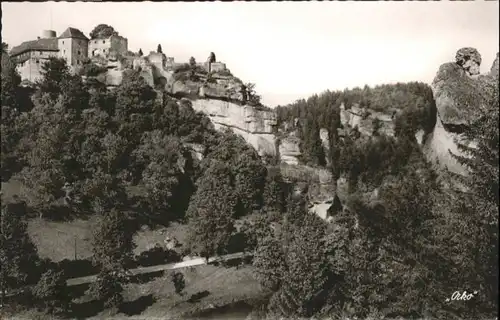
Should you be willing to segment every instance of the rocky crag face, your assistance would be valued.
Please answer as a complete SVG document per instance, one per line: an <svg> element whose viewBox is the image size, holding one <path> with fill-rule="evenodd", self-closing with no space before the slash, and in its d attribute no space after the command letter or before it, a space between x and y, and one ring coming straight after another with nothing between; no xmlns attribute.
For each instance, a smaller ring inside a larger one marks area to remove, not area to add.
<svg viewBox="0 0 500 320"><path fill-rule="evenodd" d="M317 190L311 190L311 210L322 217L326 217L326 213L333 196L330 189L332 182L329 170L317 170L298 164L301 153L299 146L300 141L295 132L276 132L277 116L274 111L247 104L243 83L237 78L226 72L201 73L188 71L187 76L180 77L176 70L181 64L165 63L165 59L154 54L150 57L135 57L127 63L119 59L111 59L106 64L107 71L103 79L110 87L119 85L124 71L131 68L139 71L149 84L158 89L163 89L172 95L190 100L194 109L204 113L209 117L217 129L229 128L241 136L263 156L277 156L281 160L284 176L295 175L295 171L318 177ZM456 140L461 139L461 133L474 116L474 112L482 103L482 96L488 92L487 88L498 80L498 55L489 73L480 75L481 56L476 49L464 48L457 52L455 62L445 64L440 67L432 86L437 109L437 120L432 132L417 132L416 137L428 158L435 163L452 171L463 173L464 169L453 159L449 152L458 153ZM386 135L394 136L394 114L379 112L354 105L347 109L342 104L340 114L343 128L340 133L348 134L355 127L362 136L372 136L376 130ZM326 153L328 151L328 131L322 127L320 134ZM201 158L203 146L192 146L197 158ZM375 130L374 122L379 123Z"/></svg>
<svg viewBox="0 0 500 320"><path fill-rule="evenodd" d="M436 123L434 129L426 140L423 149L428 159L442 169L446 169L455 173L466 174L466 169L457 162L450 153L461 154L456 143L463 143L474 147L474 141L466 141L462 134L475 118L478 111L488 98L492 86L497 85L498 79L498 55L489 72L485 74L480 75L481 56L475 48L462 48L456 52L456 61L444 64L440 67L432 84L432 88L437 110Z"/></svg>

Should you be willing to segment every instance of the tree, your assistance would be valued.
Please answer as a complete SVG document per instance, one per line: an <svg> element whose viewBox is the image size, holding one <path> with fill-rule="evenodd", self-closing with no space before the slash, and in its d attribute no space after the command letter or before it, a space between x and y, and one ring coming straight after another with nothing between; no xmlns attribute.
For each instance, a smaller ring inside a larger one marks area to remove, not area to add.
<svg viewBox="0 0 500 320"><path fill-rule="evenodd" d="M103 302L105 307L112 308L119 306L123 301L122 293L124 284L128 282L128 276L127 271L129 264L132 260L134 246L133 233L124 214L113 208L101 217L100 223L94 231L92 239L93 251L92 259L94 264L99 265L101 269L96 281L88 288L88 293Z"/></svg>
<svg viewBox="0 0 500 320"><path fill-rule="evenodd" d="M326 225L320 218L314 215L307 214L301 218L290 220L286 218L281 222L279 230L275 229L273 234L259 241L253 261L257 278L262 284L273 292L268 305L268 309L271 316L300 317L310 317L317 313L324 305L329 292L334 289L333 282L334 277L327 252L330 249L325 246Z"/></svg>
<svg viewBox="0 0 500 320"><path fill-rule="evenodd" d="M189 65L192 67L195 67L196 65L196 61L194 57L190 57L189 61Z"/></svg>
<svg viewBox="0 0 500 320"><path fill-rule="evenodd" d="M304 154L303 160L305 164L310 164L324 167L326 164L326 157L325 153L320 136L320 130L316 121L311 118L307 118L307 122L302 131L302 136L300 147Z"/></svg>
<svg viewBox="0 0 500 320"><path fill-rule="evenodd" d="M137 72L131 72L125 76L121 84L116 90L116 99L115 116L117 120L123 123L131 123L136 117L138 121L142 120L141 116L151 114L153 111L157 94L152 87L148 85L142 76ZM135 130L145 129L143 128L132 128Z"/></svg>
<svg viewBox="0 0 500 320"><path fill-rule="evenodd" d="M215 63L216 61L216 57L214 52L211 52L208 58L208 61L206 62L211 63Z"/></svg>
<svg viewBox="0 0 500 320"><path fill-rule="evenodd" d="M263 198L262 198L265 185L265 181L266 169L261 160L253 158L251 154L240 153L234 169L235 179L235 190L238 196L238 215L243 215L250 212L254 209L258 209L262 207L263 202Z"/></svg>
<svg viewBox="0 0 500 320"><path fill-rule="evenodd" d="M2 106L6 106L14 108L18 108L18 89L21 82L21 78L16 70L16 66L15 64L6 53L2 53L1 58L1 100Z"/></svg>
<svg viewBox="0 0 500 320"><path fill-rule="evenodd" d="M476 143L475 147L462 143L458 146L465 155L454 155L469 171L466 177L455 176L466 188L466 192L458 192L457 200L453 204L454 211L458 212L462 218L461 227L464 233L461 239L463 244L453 243L462 248L464 255L469 254L473 260L469 262L464 271L469 277L471 285L480 286L487 283L481 293L480 300L484 303L475 306L475 310L490 314L495 311L495 302L498 298L498 287L495 285L499 279L496 271L498 260L498 221L499 187L498 175L499 171L499 131L498 127L499 115L499 88L497 83L492 83L482 98L485 103L482 108L478 108L477 113L465 133L465 138ZM466 248L465 243L469 244Z"/></svg>
<svg viewBox="0 0 500 320"><path fill-rule="evenodd" d="M49 313L54 313L67 311L72 298L67 290L66 278L65 280L62 271L57 271L50 269L43 274L33 289L33 293L34 295Z"/></svg>
<svg viewBox="0 0 500 320"><path fill-rule="evenodd" d="M69 75L61 81L61 99L60 101L64 108L69 111L73 111L79 116L84 109L88 108L89 104L90 96L88 90L83 83L82 78L76 75Z"/></svg>
<svg viewBox="0 0 500 320"><path fill-rule="evenodd" d="M162 53L162 48L161 44L158 44L157 49L157 53Z"/></svg>
<svg viewBox="0 0 500 320"><path fill-rule="evenodd" d="M48 95L44 95L40 102L35 102L36 106L28 115L29 120L23 130L19 153L21 154L26 165L20 173L18 178L22 181L25 186L29 187L32 194L30 205L40 212L40 218L50 208L54 200L60 197L62 188L65 182L78 177L80 168L75 158L78 152L78 123L75 113L70 110L66 110L61 103L52 104L51 99L47 100Z"/></svg>
<svg viewBox="0 0 500 320"><path fill-rule="evenodd" d="M203 162L209 163L214 160L226 163L234 176L234 181L235 189L238 201L237 214L239 216L249 213L251 210L260 208L262 205L262 195L265 183L265 168L260 157L255 149L248 145L244 139L229 130L223 133L215 147L209 151L207 156Z"/></svg>
<svg viewBox="0 0 500 320"><path fill-rule="evenodd" d="M8 52L8 44L4 42L2 42L2 55L5 54L9 53Z"/></svg>
<svg viewBox="0 0 500 320"><path fill-rule="evenodd" d="M1 139L0 168L2 181L8 181L13 174L19 171L22 166L22 162L17 155L17 151L19 144L19 142L22 137L19 126L19 120L20 114L17 109L6 106L2 106L1 115L1 121L0 125Z"/></svg>
<svg viewBox="0 0 500 320"><path fill-rule="evenodd" d="M113 35L118 35L118 34L114 29L113 27L106 24L98 24L90 33L90 38L93 39L97 39L108 38Z"/></svg>
<svg viewBox="0 0 500 320"><path fill-rule="evenodd" d="M143 52L142 49L139 49L138 54L141 58L143 56Z"/></svg>
<svg viewBox="0 0 500 320"><path fill-rule="evenodd" d="M214 254L221 254L225 253L232 233L234 229L234 223L233 218L235 214L237 199L234 189L234 185L230 169L222 163L213 162L197 183L198 188L189 205L187 212L189 231L189 242L191 251L207 259Z"/></svg>
<svg viewBox="0 0 500 320"><path fill-rule="evenodd" d="M92 175L90 174L82 180L78 181L77 188L77 193L83 204L83 208L90 209L91 212L99 215L103 215L110 210L114 208L123 208L128 203L128 199L122 177L118 174L112 174L104 172L101 168L97 168Z"/></svg>
<svg viewBox="0 0 500 320"><path fill-rule="evenodd" d="M93 251L93 255L92 259L95 264L100 265L102 269L106 269L114 273L119 273L125 271L128 264L132 259L134 246L133 237L133 233L124 214L115 209L112 209L101 217L100 223L94 230L92 239Z"/></svg>
<svg viewBox="0 0 500 320"><path fill-rule="evenodd" d="M82 62L83 66L82 67L79 71L79 75L89 77L95 77L107 71L107 69L108 68L99 66L93 62L89 59L87 59Z"/></svg>
<svg viewBox="0 0 500 320"><path fill-rule="evenodd" d="M285 258L282 245L279 239L273 235L268 236L260 239L255 252L253 260L253 265L255 268L255 275L257 280L266 288L275 292L280 288L282 281L283 273L286 267Z"/></svg>
<svg viewBox="0 0 500 320"><path fill-rule="evenodd" d="M105 308L117 308L124 301L122 293L123 291L123 285L124 281L123 277L108 269L102 269L97 277L97 281L92 283L88 291L93 297L103 302Z"/></svg>
<svg viewBox="0 0 500 320"><path fill-rule="evenodd" d="M184 290L185 286L185 282L183 274L179 272L174 272L171 274L171 278L175 288L175 292L179 295L180 295L184 294L181 292Z"/></svg>
<svg viewBox="0 0 500 320"><path fill-rule="evenodd" d="M134 152L138 165L144 168L142 172L142 183L147 193L147 202L149 203L151 212L156 212L159 214L163 214L171 210L175 202L179 201L177 191L182 177L184 168L179 167L179 161L184 160L182 153L183 148L177 138L165 134L159 130L156 130L144 133L139 146Z"/></svg>
<svg viewBox="0 0 500 320"><path fill-rule="evenodd" d="M244 85L245 92L247 99L248 102L253 105L260 105L261 97L261 96L256 93L255 88L255 84L251 83L248 83Z"/></svg>
<svg viewBox="0 0 500 320"><path fill-rule="evenodd" d="M26 284L29 276L33 274L36 270L36 265L39 260L37 250L29 236L27 231L26 214L27 210L26 203L15 197L13 201L2 205L0 220L0 283L2 294L2 305L4 300L5 290L18 288Z"/></svg>
<svg viewBox="0 0 500 320"><path fill-rule="evenodd" d="M56 57L50 57L47 61L42 64L42 78L39 82L40 88L41 93L47 93L53 102L56 100L61 92L61 86L63 79L69 76L69 68L65 59Z"/></svg>
<svg viewBox="0 0 500 320"><path fill-rule="evenodd" d="M265 209L270 211L275 210L279 212L284 212L286 207L286 186L278 167L274 170L268 169L267 172L265 185L263 193L264 207Z"/></svg>

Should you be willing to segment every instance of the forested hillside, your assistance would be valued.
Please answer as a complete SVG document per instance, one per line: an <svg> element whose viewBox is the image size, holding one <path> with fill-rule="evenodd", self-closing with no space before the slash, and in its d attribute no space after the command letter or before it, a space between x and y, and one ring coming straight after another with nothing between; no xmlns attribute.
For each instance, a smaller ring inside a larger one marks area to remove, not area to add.
<svg viewBox="0 0 500 320"><path fill-rule="evenodd" d="M26 226L35 220L67 221L76 217L97 218L97 224L92 227L92 257L87 261L96 270L97 278L85 295L96 301L100 309L123 314L129 287L134 280L128 271L150 256L134 254L134 236L146 225L180 225L186 228L186 241L177 249L152 248L168 257L160 262L178 261L180 256L194 255L205 258L226 253L245 251L253 254L253 260L245 262L261 287L251 316L259 319L328 317L334 319L400 317L408 318L465 319L492 318L496 310L497 292L498 194L498 89L466 133L479 143L476 149L463 147L470 157L459 157L459 161L471 168L471 174L461 178L468 188L466 192L444 187L440 177L424 156L414 134L419 130L430 131L434 125L434 101L430 87L420 83L399 84L324 93L276 110L278 119L277 137L296 131L300 141L301 163L331 171L336 189L338 178L344 177L348 187L342 204L332 205L330 223L308 212L307 187L283 178L279 166L266 165L255 149L229 130L217 131L206 114L195 112L189 100L172 98L166 92L152 88L137 72L130 70L116 89L108 90L100 81L86 81L70 73L64 60L52 58L43 66L43 79L31 89L21 87L20 79L7 55L2 54L2 85L1 160L2 182L18 181L24 186L17 198L3 200L0 257L2 293L24 288L24 293L4 300L12 314L28 309L39 309L50 317L75 318L84 305L66 285L65 279L81 275L64 264L40 257ZM341 105L348 109L353 106L393 115L396 123L393 137L377 132L367 137L341 123ZM165 315L173 311L165 306L169 300L195 304L195 298L182 295L183 275L171 276L176 291L162 296L158 290L150 307ZM328 130L328 148L322 147L321 128ZM198 156L192 145L204 145L202 154ZM228 296L242 288L226 287ZM221 265L218 270L235 268Z"/></svg>

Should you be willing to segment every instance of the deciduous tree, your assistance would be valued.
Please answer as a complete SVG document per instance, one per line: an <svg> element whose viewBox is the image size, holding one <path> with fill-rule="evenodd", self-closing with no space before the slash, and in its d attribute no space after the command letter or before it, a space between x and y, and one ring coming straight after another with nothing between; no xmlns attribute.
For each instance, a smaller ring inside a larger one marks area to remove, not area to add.
<svg viewBox="0 0 500 320"><path fill-rule="evenodd" d="M2 53L1 58L1 99L2 107L7 106L13 108L18 108L18 89L21 82L21 78L16 69L15 64L6 53Z"/></svg>
<svg viewBox="0 0 500 320"><path fill-rule="evenodd" d="M131 261L134 247L133 236L133 232L131 232L130 226L124 214L115 209L113 209L103 214L98 225L94 230L92 239L93 251L93 258L94 263L101 266L101 268L117 273L123 272L127 268L127 264Z"/></svg>
<svg viewBox="0 0 500 320"><path fill-rule="evenodd" d="M192 252L196 253L203 257L207 258L213 255L225 253L228 244L232 233L234 229L234 219L237 201L237 197L234 191L234 183L230 170L225 164L217 162L213 162L197 183L197 190L189 206L187 213L189 228L189 241Z"/></svg>
<svg viewBox="0 0 500 320"><path fill-rule="evenodd" d="M194 67L195 65L196 67L196 61L194 57L190 57L189 62L190 66Z"/></svg>
<svg viewBox="0 0 500 320"><path fill-rule="evenodd" d="M67 287L66 280L63 275L63 271L56 271L51 269L43 273L33 290L34 295L48 313L53 313L64 312L68 310L71 300Z"/></svg>
<svg viewBox="0 0 500 320"><path fill-rule="evenodd" d="M27 230L26 216L27 210L26 203L15 197L13 202L2 204L0 220L0 282L2 294L2 303L4 300L5 291L18 288L26 284L29 276L36 272L36 265L39 260L37 250L29 236Z"/></svg>
<svg viewBox="0 0 500 320"><path fill-rule="evenodd" d="M52 101L56 101L59 95L62 91L62 84L63 80L69 76L69 68L65 59L56 57L50 57L47 61L42 64L42 72L41 70L42 77L39 83L41 93L45 93L48 94Z"/></svg>
<svg viewBox="0 0 500 320"><path fill-rule="evenodd" d="M105 24L98 24L90 33L90 38L93 39L104 38L108 38L113 35L118 35L118 34L112 26Z"/></svg>

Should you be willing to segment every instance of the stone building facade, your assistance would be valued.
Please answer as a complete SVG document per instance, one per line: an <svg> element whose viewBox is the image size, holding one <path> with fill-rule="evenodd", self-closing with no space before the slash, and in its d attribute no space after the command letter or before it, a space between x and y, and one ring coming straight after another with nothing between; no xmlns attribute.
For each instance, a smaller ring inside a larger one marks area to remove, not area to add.
<svg viewBox="0 0 500 320"><path fill-rule="evenodd" d="M67 28L58 38L58 42L59 56L66 59L69 66L74 68L75 67L82 64L83 60L87 57L89 39L80 31L77 29L71 28Z"/></svg>
<svg viewBox="0 0 500 320"><path fill-rule="evenodd" d="M122 54L128 51L128 40L118 35L113 35L108 38L91 40L78 29L69 27L57 38L56 32L51 30L45 30L38 39L24 42L20 45L12 48L9 54L17 64L22 80L28 80L31 82L35 82L41 78L42 65L50 57L58 57L66 59L71 71L74 71L77 66L81 65L86 58L99 55L103 56L107 56L112 52Z"/></svg>
<svg viewBox="0 0 500 320"><path fill-rule="evenodd" d="M115 51L113 52L122 54L128 52L128 39L117 35L113 35L107 38L102 38L90 39L88 47L88 57L101 56L107 56L110 52Z"/></svg>
<svg viewBox="0 0 500 320"><path fill-rule="evenodd" d="M42 31L42 36L35 40L23 42L22 44L13 48L9 53L11 57L17 64L17 68L22 80L28 80L33 83L41 78L42 65L51 57L58 57L66 59L71 71L77 66L81 64L88 55L88 39L80 30L73 28L68 28L58 37L56 37L56 32L51 30Z"/></svg>
<svg viewBox="0 0 500 320"><path fill-rule="evenodd" d="M198 64L200 65L208 72L218 72L226 70L226 64L221 62L211 62L213 63L207 62L206 62Z"/></svg>

